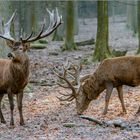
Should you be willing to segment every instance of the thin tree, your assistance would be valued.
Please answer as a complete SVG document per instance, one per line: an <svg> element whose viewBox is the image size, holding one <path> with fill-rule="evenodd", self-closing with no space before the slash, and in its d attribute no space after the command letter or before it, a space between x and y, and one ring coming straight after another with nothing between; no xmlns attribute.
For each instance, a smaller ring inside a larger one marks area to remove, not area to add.
<svg viewBox="0 0 140 140"><path fill-rule="evenodd" d="M58 2L58 1L54 3L56 3L55 7L59 7L59 12L62 16L64 22L61 27L57 29L54 33L53 39L51 40L60 41L64 40L65 34L66 25L65 21L67 20L66 17L68 16L66 11L67 9L67 2L65 1L60 1ZM73 6L74 11L73 9L74 15L73 15L74 17L74 35L77 35L79 31L78 16L78 2L76 1L74 1L74 8Z"/></svg>
<svg viewBox="0 0 140 140"><path fill-rule="evenodd" d="M123 3L126 4L127 8L127 26L133 31L134 35L137 33L137 26L138 28L137 23L137 8L136 3L137 5L137 0L132 0L134 1L128 0L125 2Z"/></svg>
<svg viewBox="0 0 140 140"><path fill-rule="evenodd" d="M76 49L77 48L75 43L74 42L74 13L75 15L74 10L75 12L74 7L75 6L74 3L76 2L72 1L67 1L66 8L66 30L65 39L65 43L63 47L64 50L69 50Z"/></svg>
<svg viewBox="0 0 140 140"><path fill-rule="evenodd" d="M98 13L97 20L97 31L95 49L93 53L93 60L96 60L100 61L110 56L111 54L108 43L108 1L106 0L102 1L97 1L97 15Z"/></svg>
<svg viewBox="0 0 140 140"><path fill-rule="evenodd" d="M60 28L59 28L54 32L53 39L51 40L56 41L63 41L65 28L65 21ZM66 2L64 1L58 1L56 2L55 3L55 7L59 7L59 12L62 16L64 22L65 20L66 14L65 15L66 11L65 13L66 8L65 10L66 6Z"/></svg>
<svg viewBox="0 0 140 140"><path fill-rule="evenodd" d="M140 1L138 1L137 4L137 11L138 9L137 15L138 29L138 47L137 54L139 54L140 52Z"/></svg>

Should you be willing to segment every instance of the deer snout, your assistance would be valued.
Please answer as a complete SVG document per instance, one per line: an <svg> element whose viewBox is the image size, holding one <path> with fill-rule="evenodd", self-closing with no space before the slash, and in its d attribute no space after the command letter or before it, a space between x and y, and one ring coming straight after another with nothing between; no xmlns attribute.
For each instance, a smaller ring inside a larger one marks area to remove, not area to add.
<svg viewBox="0 0 140 140"><path fill-rule="evenodd" d="M11 58L15 58L15 55L11 52L9 53L8 53L7 57Z"/></svg>

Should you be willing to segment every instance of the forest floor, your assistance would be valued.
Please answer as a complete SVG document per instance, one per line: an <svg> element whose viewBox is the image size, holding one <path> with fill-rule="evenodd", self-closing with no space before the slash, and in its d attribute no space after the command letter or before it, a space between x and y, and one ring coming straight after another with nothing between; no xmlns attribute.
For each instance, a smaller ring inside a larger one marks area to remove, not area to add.
<svg viewBox="0 0 140 140"><path fill-rule="evenodd" d="M81 46L75 51L69 51L61 52L60 46L64 43L62 42L54 42L50 42L45 49L35 50L31 49L29 53L30 58L31 62L31 68L30 81L34 82L36 83L29 83L25 90L24 98L23 103L23 111L25 122L25 126L19 126L19 117L17 107L15 107L14 115L15 123L15 127L10 127L9 123L10 119L10 113L9 104L7 104L7 97L6 95L2 107L3 114L8 124L0 124L0 140L132 140L136 140L140 139L140 130L136 128L130 130L122 129L119 127L110 126L108 127L104 127L94 123L87 120L83 120L76 115L75 101L69 102L60 102L55 96L59 96L58 91L66 92L64 91L66 90L54 84L55 77L52 71L53 66L61 66L68 56L74 63L83 62L83 70L81 74L82 75L93 72L99 64L91 62L91 57L94 46L90 45L85 46ZM130 124L137 124L137 127L140 122L140 117L135 117L134 113L135 114L139 106L140 96L140 87L135 87L135 88L124 86L124 98L127 111L127 114L122 114L122 110L117 94L116 90L114 90L110 100L109 109L107 115L102 115L103 110L104 108L105 92L101 93L101 94L97 100L91 102L90 106L84 113L84 115L96 118L97 119L106 121L111 120L118 120L126 122ZM128 50L128 54L135 54L137 47L137 37L134 36L133 33L126 28L125 18L121 18L114 23L110 19L110 38L109 45L118 50ZM84 21L80 21L79 35L75 37L75 41L87 40L91 38L95 38L96 32L96 20L88 19ZM67 128L66 123L70 123L73 125Z"/></svg>

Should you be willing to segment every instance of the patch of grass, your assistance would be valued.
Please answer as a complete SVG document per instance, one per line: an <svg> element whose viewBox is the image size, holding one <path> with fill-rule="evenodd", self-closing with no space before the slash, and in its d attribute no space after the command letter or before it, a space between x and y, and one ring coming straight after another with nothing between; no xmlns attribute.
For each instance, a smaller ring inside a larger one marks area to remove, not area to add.
<svg viewBox="0 0 140 140"><path fill-rule="evenodd" d="M46 48L46 46L47 44L36 43L32 43L31 46L32 49L42 49Z"/></svg>
<svg viewBox="0 0 140 140"><path fill-rule="evenodd" d="M49 42L45 39L42 39L38 41L39 43L43 44L47 44Z"/></svg>
<svg viewBox="0 0 140 140"><path fill-rule="evenodd" d="M25 93L31 93L33 90L33 85L29 83L28 83L24 90Z"/></svg>
<svg viewBox="0 0 140 140"><path fill-rule="evenodd" d="M63 126L69 128L75 127L76 126L75 123L64 123Z"/></svg>
<svg viewBox="0 0 140 140"><path fill-rule="evenodd" d="M112 55L116 57L121 56L125 56L127 52L127 50L122 51L113 49L112 51Z"/></svg>
<svg viewBox="0 0 140 140"><path fill-rule="evenodd" d="M81 60L81 64L87 65L91 63L90 62L89 58L84 58L82 59Z"/></svg>

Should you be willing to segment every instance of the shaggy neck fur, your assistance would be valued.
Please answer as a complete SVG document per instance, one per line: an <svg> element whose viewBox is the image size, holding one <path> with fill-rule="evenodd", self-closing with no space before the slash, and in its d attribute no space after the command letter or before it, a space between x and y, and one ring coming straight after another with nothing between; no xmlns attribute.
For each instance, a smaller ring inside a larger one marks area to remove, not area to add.
<svg viewBox="0 0 140 140"><path fill-rule="evenodd" d="M12 73L12 79L14 79L10 81L14 81L13 86L13 90L16 89L20 89L22 90L25 86L27 84L29 73L29 60L28 56L25 57L24 55L24 59L23 57L22 61L11 61L10 68L10 73Z"/></svg>
<svg viewBox="0 0 140 140"><path fill-rule="evenodd" d="M84 84L83 85L83 90L84 92L87 96L89 100L96 99L105 88L105 87L102 81L99 82L101 83L95 81L98 80L98 75L99 74L95 73L92 75L87 79L86 79Z"/></svg>

